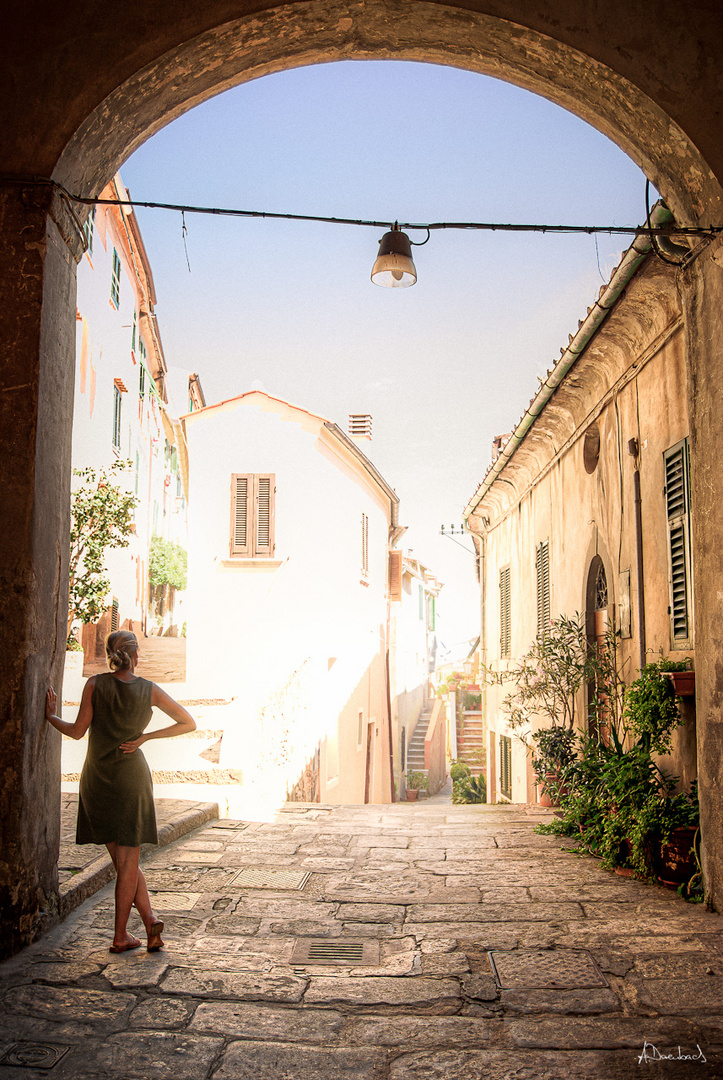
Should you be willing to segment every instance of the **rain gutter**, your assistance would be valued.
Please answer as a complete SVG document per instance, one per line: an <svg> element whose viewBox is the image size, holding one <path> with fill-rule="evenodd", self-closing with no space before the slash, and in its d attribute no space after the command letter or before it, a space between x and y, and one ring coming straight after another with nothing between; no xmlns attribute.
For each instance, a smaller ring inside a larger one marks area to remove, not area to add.
<svg viewBox="0 0 723 1080"><path fill-rule="evenodd" d="M545 408L555 391L587 348L591 340L611 311L634 276L653 251L653 245L650 235L640 234L625 254L605 289L590 310L537 393L462 514L466 523L523 441L535 421ZM651 211L650 222L652 227L665 226L673 221L673 214L660 200Z"/></svg>

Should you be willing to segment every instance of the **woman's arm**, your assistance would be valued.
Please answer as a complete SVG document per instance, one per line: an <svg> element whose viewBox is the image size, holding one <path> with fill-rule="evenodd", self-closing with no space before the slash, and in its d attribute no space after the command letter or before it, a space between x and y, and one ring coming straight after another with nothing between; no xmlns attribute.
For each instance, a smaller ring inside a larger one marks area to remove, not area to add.
<svg viewBox="0 0 723 1080"><path fill-rule="evenodd" d="M47 692L45 714L46 720L60 733L76 740L80 740L86 733L92 720L93 714L92 696L95 683L95 675L87 680L83 690L80 707L75 722L64 721L56 715L58 697L51 685Z"/></svg>
<svg viewBox="0 0 723 1080"><path fill-rule="evenodd" d="M152 706L156 707L173 719L174 723L164 728L159 729L144 733L136 739L125 742L120 748L125 753L132 753L148 740L172 737L190 732L196 729L195 721L186 709L155 684L153 684L151 700Z"/></svg>

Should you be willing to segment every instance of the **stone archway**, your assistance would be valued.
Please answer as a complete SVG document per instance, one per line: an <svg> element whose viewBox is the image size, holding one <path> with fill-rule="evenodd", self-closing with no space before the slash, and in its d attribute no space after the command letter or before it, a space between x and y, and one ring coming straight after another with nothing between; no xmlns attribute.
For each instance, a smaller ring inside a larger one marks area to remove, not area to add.
<svg viewBox="0 0 723 1080"><path fill-rule="evenodd" d="M49 190L23 182L30 177L52 177L77 194L95 195L132 150L175 116L235 84L292 66L341 59L394 58L450 64L513 81L568 108L609 136L640 165L666 198L682 224L723 221L723 154L718 127L723 91L717 72L723 37L723 16L706 5L679 5L676 0L661 0L654 23L643 0L611 0L602 8L580 10L579 0L465 0L464 6L413 0L261 2L126 0L120 26L116 10L89 0L80 26L57 5L16 15L16 34L6 27L0 71L13 81L0 99L0 121L6 146L0 201L0 282L5 355L0 398L1 489L4 512L0 638L7 661L0 699L5 738L0 794L2 916L0 933L6 953L23 946L52 918L57 903L58 751L41 718L47 677L59 678L65 627L67 514L74 350L75 261L82 251L78 224L67 205ZM723 452L718 448L717 419L723 376L717 353L723 296L716 242L693 265L684 277L691 409L697 638L707 642L709 655L698 663L703 826L712 837L723 813L722 798L712 780L723 743L716 705L723 686L716 659L723 656L723 625L703 583L723 570L715 508L722 494ZM718 905L723 907L723 852L709 845L705 852L707 876Z"/></svg>

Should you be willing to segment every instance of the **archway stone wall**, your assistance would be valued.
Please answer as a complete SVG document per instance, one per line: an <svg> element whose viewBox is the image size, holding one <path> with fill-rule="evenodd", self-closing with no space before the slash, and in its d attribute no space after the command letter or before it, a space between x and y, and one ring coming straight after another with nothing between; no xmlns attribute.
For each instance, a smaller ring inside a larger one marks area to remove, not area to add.
<svg viewBox="0 0 723 1080"><path fill-rule="evenodd" d="M619 18L613 6L606 9L607 19L572 32L561 19L534 13L534 5L493 5L508 10L506 19L487 12L487 3L460 7L417 0L357 0L353 3L307 0L301 3L278 5L210 29L160 55L109 93L76 129L55 168L54 177L82 195L99 191L129 154L164 125L207 98L240 83L295 66L348 59L393 59L452 65L503 79L554 100L606 134L637 162L664 195L681 222L691 223L710 218L711 208L723 206L721 188L710 166L673 118L640 85L640 69L632 81L619 63L608 65L595 55ZM654 45L655 32L649 26L650 46Z"/></svg>
<svg viewBox="0 0 723 1080"><path fill-rule="evenodd" d="M79 193L96 194L129 152L175 116L232 85L295 65L343 59L388 58L446 63L507 79L567 107L613 138L654 180L682 223L721 221L723 81L718 73L723 47L723 12L713 5L662 0L653 9L642 0L609 0L606 5L581 5L578 0L463 0L455 6L423 0L364 0L270 4L228 0L176 0L125 0L121 9L86 0L80 13L59 5L17 7L6 20L0 50L0 126L4 142L0 191L0 344L4 362L0 375L0 500L3 506L0 614L0 644L4 661L0 713L5 738L0 783L0 937L5 953L23 947L53 918L57 907L58 741L41 716L46 684L60 677L67 605L67 529L74 346L76 232L71 219L49 194L22 186L22 178L54 176ZM701 768L705 837L721 836L723 797L717 771L723 747L719 705L723 695L723 624L715 581L721 581L721 527L714 508L723 502L723 452L717 430L723 375L718 349L723 293L722 270L710 253L696 262L684 279L690 357L697 638L709 654L698 671L701 744L712 765ZM723 908L723 851L719 842L704 839L706 867L716 903Z"/></svg>

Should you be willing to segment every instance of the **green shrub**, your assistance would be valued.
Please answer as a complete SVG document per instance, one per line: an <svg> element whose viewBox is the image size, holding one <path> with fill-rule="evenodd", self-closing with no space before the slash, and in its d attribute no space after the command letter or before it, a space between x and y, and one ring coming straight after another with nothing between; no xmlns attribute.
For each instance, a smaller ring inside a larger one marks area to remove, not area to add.
<svg viewBox="0 0 723 1080"><path fill-rule="evenodd" d="M486 802L486 778L482 775L475 777L470 775L468 776L462 776L458 779L453 781L452 802L458 804L478 804Z"/></svg>
<svg viewBox="0 0 723 1080"><path fill-rule="evenodd" d="M462 762L456 761L450 765L450 775L453 781L458 780L462 778L471 776L471 770L469 766Z"/></svg>

